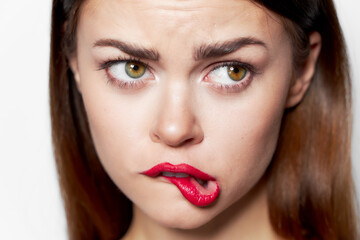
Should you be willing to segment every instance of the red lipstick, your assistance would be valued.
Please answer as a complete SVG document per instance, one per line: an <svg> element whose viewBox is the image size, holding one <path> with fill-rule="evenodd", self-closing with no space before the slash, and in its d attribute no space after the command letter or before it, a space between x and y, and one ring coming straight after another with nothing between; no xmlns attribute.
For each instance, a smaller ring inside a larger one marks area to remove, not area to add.
<svg viewBox="0 0 360 240"><path fill-rule="evenodd" d="M161 176L166 179L177 187L185 198L191 203L195 205L200 207L204 207L209 205L213 203L219 196L220 190L219 186L215 178L189 165L185 164L173 165L169 163L161 163L146 171L141 173L150 177L157 177Z"/></svg>

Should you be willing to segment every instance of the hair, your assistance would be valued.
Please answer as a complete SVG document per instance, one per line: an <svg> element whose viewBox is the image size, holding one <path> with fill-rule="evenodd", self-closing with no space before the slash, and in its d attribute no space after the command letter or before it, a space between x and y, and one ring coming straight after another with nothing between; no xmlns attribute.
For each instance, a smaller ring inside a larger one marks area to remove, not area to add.
<svg viewBox="0 0 360 240"><path fill-rule="evenodd" d="M292 109L285 110L277 148L267 172L268 176L268 197L270 217L273 229L284 238L293 239L335 239L352 240L358 237L356 206L356 200L351 171L351 88L348 62L344 40L332 0L263 0L252 0L257 4L263 6L277 14L282 21L293 43L294 69L298 69L309 52L309 33L316 31L322 36L322 47L312 82L302 102ZM76 29L83 0L53 0L50 67L50 98L53 145L63 200L64 201L70 239L118 239L126 233L132 218L132 204L111 180L103 168L97 156L91 137L82 98L78 91L67 59L76 52Z"/></svg>

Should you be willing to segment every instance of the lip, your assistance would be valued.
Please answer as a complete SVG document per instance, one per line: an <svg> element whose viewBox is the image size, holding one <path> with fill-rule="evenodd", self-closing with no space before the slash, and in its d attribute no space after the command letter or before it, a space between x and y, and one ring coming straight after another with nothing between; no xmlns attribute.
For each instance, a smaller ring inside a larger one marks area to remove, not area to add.
<svg viewBox="0 0 360 240"><path fill-rule="evenodd" d="M215 178L187 164L173 165L169 163L161 163L141 173L147 176L154 178L158 177L162 177L166 179L177 187L185 198L191 203L197 206L202 207L208 206L214 202L218 197L220 192L220 188L218 183ZM188 176L177 177L175 176L166 176L162 175L163 172L183 174L187 174ZM205 184L200 184L201 181Z"/></svg>

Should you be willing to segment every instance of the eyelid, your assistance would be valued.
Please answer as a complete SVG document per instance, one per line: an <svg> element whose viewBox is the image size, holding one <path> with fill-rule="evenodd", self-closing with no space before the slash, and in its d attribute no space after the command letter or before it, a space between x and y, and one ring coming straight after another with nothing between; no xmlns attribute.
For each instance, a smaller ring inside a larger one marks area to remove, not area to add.
<svg viewBox="0 0 360 240"><path fill-rule="evenodd" d="M222 67L233 66L240 66L251 72L255 74L260 74L261 72L254 66L250 64L244 62L233 60L229 60L231 61L223 61L211 64L210 70L207 74L207 75L211 72L216 70L217 69ZM207 68L209 68L208 66Z"/></svg>
<svg viewBox="0 0 360 240"><path fill-rule="evenodd" d="M205 76L200 79L202 79L201 81L213 88L221 93L227 94L230 93L236 93L240 92L248 86L256 75L262 73L257 68L250 64L239 61L230 60L232 61L224 61L213 64L206 68L210 68L210 70L207 70ZM227 67L229 66L239 66L245 68L247 72L246 76L241 80L237 82L235 80L233 84L228 84L220 83L215 81L211 81L209 75L215 71L220 68Z"/></svg>
<svg viewBox="0 0 360 240"><path fill-rule="evenodd" d="M111 59L106 60L99 64L98 71L103 70L109 68L113 65L119 63L124 63L133 61L134 62L139 63L145 66L146 69L151 69L148 64L144 62L139 59L131 57L126 58L118 57L119 58Z"/></svg>
<svg viewBox="0 0 360 240"><path fill-rule="evenodd" d="M124 64L128 62L133 62L138 63L145 66L145 71L149 71L152 76L154 76L154 75L151 69L148 65L148 64L138 59L131 57L124 58L118 57L118 58L106 60L99 64L98 71L103 70L105 70L108 81L107 82L122 89L139 89L147 85L148 82L147 79L138 78L138 79L135 78L131 80L117 79L119 78L114 77L110 71L110 69L113 65L118 64Z"/></svg>

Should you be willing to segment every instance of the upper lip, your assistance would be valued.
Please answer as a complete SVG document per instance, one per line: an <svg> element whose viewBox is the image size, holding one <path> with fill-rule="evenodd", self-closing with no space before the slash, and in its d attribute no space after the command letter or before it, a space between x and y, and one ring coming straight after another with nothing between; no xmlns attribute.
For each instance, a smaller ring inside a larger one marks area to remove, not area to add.
<svg viewBox="0 0 360 240"><path fill-rule="evenodd" d="M203 180L209 181L213 181L216 179L215 178L187 164L181 164L175 165L165 162L167 163L161 163L141 173L151 177L155 177L159 176L162 172L183 173L185 173L191 175L196 178Z"/></svg>

